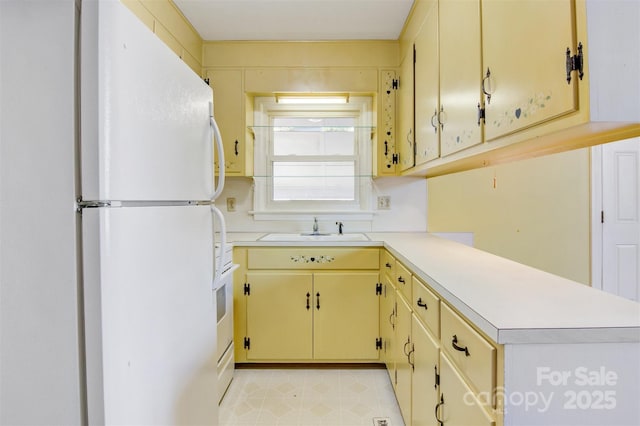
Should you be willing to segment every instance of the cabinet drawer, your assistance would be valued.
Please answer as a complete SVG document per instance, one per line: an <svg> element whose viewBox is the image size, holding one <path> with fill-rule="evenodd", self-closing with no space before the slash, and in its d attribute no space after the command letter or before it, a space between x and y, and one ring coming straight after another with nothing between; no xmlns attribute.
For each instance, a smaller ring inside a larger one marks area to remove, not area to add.
<svg viewBox="0 0 640 426"><path fill-rule="evenodd" d="M485 393L491 395L495 386L496 374L496 348L483 337L469 326L466 321L445 304L441 303L441 343L447 353L477 392Z"/></svg>
<svg viewBox="0 0 640 426"><path fill-rule="evenodd" d="M396 260L389 252L385 250L381 250L380 262L382 273L388 276L391 281L395 281L395 270Z"/></svg>
<svg viewBox="0 0 640 426"><path fill-rule="evenodd" d="M293 269L316 270L349 269L353 270L362 269L379 269L379 250L375 248L366 248L352 247L348 248L322 247L284 247L282 248L252 248L248 250L247 264L249 269Z"/></svg>
<svg viewBox="0 0 640 426"><path fill-rule="evenodd" d="M409 270L404 267L400 262L396 262L396 275L395 284L397 288L405 299L410 302L411 300L412 286L411 282L412 276Z"/></svg>
<svg viewBox="0 0 640 426"><path fill-rule="evenodd" d="M413 276L412 283L413 304L412 308L415 313L435 337L440 337L440 299L424 285L421 281L414 277Z"/></svg>
<svg viewBox="0 0 640 426"><path fill-rule="evenodd" d="M490 404L487 404L486 395L479 399L473 393L466 384L464 378L458 374L458 370L454 367L445 354L441 353L440 360L440 384L441 398L438 405L435 409L436 418L442 420L445 426L495 426L496 423L490 414L491 410Z"/></svg>

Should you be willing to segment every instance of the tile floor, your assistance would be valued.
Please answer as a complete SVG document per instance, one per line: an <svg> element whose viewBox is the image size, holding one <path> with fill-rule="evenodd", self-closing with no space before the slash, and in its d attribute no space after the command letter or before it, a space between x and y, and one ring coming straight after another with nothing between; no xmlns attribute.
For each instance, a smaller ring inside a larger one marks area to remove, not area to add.
<svg viewBox="0 0 640 426"><path fill-rule="evenodd" d="M305 366L305 368L292 367L262 368L241 368L236 370L233 380L220 406L219 417L220 426L252 425L257 426L297 425L302 426L372 426L385 425L379 419L387 420L387 426L404 426L387 371L382 368L332 368Z"/></svg>

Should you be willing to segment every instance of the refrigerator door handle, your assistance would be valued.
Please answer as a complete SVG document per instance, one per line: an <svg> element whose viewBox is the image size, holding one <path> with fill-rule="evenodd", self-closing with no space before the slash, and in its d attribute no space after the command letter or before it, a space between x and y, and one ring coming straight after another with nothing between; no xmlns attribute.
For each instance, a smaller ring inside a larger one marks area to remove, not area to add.
<svg viewBox="0 0 640 426"><path fill-rule="evenodd" d="M219 128L213 114L213 103L209 102L210 118L210 126L212 130L215 142L215 146L218 154L218 183L211 198L212 201L216 199L221 193L223 189L225 181L225 165L224 150L222 138ZM212 161L215 165L215 150L211 152L213 156Z"/></svg>
<svg viewBox="0 0 640 426"><path fill-rule="evenodd" d="M224 217L222 213L213 203L210 207L213 214L218 218L220 225L220 246L219 250L218 263L215 267L214 280L214 288L219 281L222 274L225 261L225 254L227 242L226 239L226 225ZM215 252L215 245L214 247L214 254Z"/></svg>

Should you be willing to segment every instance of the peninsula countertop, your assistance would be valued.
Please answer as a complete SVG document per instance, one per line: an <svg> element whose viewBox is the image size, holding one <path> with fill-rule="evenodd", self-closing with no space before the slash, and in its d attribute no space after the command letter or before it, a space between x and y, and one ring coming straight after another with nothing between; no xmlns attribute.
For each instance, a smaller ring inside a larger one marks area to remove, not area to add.
<svg viewBox="0 0 640 426"><path fill-rule="evenodd" d="M556 343L640 342L640 304L493 254L427 233L365 233L371 241L361 242L310 241L302 242L264 242L259 240L266 233L229 233L228 240L236 246L270 246L275 247L308 246L372 246L385 247L416 276L428 284L449 304L457 309L489 337L499 344Z"/></svg>

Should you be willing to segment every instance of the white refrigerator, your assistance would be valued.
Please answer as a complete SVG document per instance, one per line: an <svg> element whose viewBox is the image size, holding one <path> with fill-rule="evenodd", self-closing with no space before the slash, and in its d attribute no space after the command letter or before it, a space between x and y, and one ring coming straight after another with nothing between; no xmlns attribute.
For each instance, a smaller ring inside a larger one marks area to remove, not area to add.
<svg viewBox="0 0 640 426"><path fill-rule="evenodd" d="M224 237L224 219L213 203L224 183L223 170L216 186L213 172L215 140L221 149L220 134L214 121L212 90L118 0L59 1L55 2L1 2L2 55L9 51L8 35L28 51L40 45L42 54L52 60L55 86L20 91L11 86L31 70L2 62L2 113L19 121L3 124L0 215L2 303L0 424L217 424L217 373L215 281L219 272L214 264L215 230ZM12 203L33 186L33 199L45 197L36 214L25 220ZM25 96L32 95L31 113L11 111L16 103L21 107ZM27 34L31 41L18 40L27 27L43 37ZM47 46L60 51L61 56L47 55ZM27 159L27 155L38 156L32 166ZM39 74L49 72L44 63Z"/></svg>

